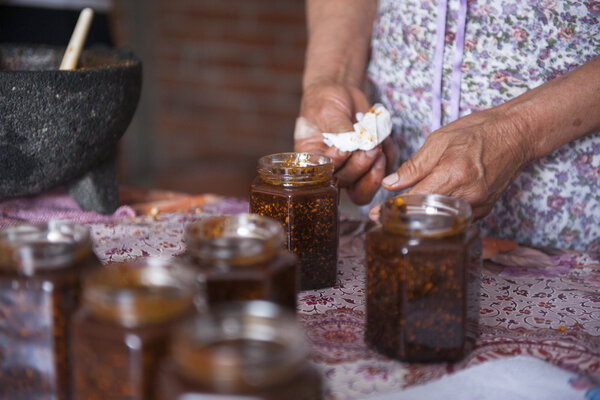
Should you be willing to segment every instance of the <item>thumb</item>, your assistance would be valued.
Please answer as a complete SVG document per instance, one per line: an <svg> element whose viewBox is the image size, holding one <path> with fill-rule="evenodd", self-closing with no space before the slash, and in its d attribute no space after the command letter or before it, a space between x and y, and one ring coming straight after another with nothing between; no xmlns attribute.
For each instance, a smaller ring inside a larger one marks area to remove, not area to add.
<svg viewBox="0 0 600 400"><path fill-rule="evenodd" d="M353 124L349 117L342 113L329 113L329 117L323 122L324 129L323 133L329 133L336 134L354 131ZM325 155L329 156L333 161L335 169L337 170L343 167L343 166L353 153L352 151L344 151L331 144L325 152ZM325 136L321 136L323 141Z"/></svg>
<svg viewBox="0 0 600 400"><path fill-rule="evenodd" d="M321 132L317 126L306 118L302 117L298 117L296 120L294 132L294 140L300 140L310 138L310 137L320 135Z"/></svg>
<svg viewBox="0 0 600 400"><path fill-rule="evenodd" d="M353 120L355 111L359 111L366 107L368 110L368 102L362 91L356 89L338 85L326 85L317 84L308 87L305 91L302 100L300 110L300 116L308 119L320 129L320 132L331 133L336 133L345 132L353 130Z"/></svg>
<svg viewBox="0 0 600 400"><path fill-rule="evenodd" d="M353 125L352 116L338 110L334 109L330 110L323 110L320 116L318 125L323 129L322 132L327 133L340 133L352 131L354 130Z"/></svg>
<svg viewBox="0 0 600 400"><path fill-rule="evenodd" d="M344 164L351 154L351 153L342 151L333 146L329 147L324 143L323 136L320 129L313 123L304 117L297 117L294 133L294 150L298 152L309 152L328 155L333 160L334 168L338 169Z"/></svg>

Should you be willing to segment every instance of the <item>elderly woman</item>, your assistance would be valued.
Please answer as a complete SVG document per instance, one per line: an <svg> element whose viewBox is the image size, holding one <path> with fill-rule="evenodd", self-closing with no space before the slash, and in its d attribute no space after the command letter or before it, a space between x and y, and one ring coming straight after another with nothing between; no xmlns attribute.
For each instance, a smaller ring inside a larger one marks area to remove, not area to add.
<svg viewBox="0 0 600 400"><path fill-rule="evenodd" d="M307 0L309 35L300 115L317 126L318 132L341 132L351 130L354 112L367 110L374 101L382 102L393 114L394 142L389 138L374 150L346 153L325 145L320 134L311 135L297 129L295 150L325 153L333 158L339 183L357 204L376 203L394 191L407 190L411 193L436 193L463 198L471 204L484 235L513 239L526 243L600 252L600 134L600 2L575 0L556 1L480 0L380 0L355 0L350 4L345 0ZM370 103L364 91L365 71L374 91ZM394 161L398 155L400 163L397 169Z"/></svg>

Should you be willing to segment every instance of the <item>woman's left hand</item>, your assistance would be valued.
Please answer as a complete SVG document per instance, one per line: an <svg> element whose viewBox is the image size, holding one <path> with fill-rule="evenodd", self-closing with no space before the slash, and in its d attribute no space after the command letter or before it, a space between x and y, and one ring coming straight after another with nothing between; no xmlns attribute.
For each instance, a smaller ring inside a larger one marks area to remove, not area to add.
<svg viewBox="0 0 600 400"><path fill-rule="evenodd" d="M382 185L389 190L401 190L412 186L410 193L436 193L465 199L472 205L474 217L480 218L488 214L504 190L518 175L526 163L549 154L569 142L600 131L600 79L600 55L576 69L526 92L499 106L463 117L432 133L418 152L395 172L384 179ZM373 219L378 212L378 206L369 212Z"/></svg>
<svg viewBox="0 0 600 400"><path fill-rule="evenodd" d="M480 218L488 214L503 191L518 175L529 159L530 153L527 142L527 124L523 123L524 119L508 118L499 107L466 116L431 133L422 147L412 158L402 164L398 170L385 178L381 184L388 190L400 190L413 186L408 193L415 194L434 193L462 198L472 205L474 218ZM372 210L371 216L378 212L378 208Z"/></svg>

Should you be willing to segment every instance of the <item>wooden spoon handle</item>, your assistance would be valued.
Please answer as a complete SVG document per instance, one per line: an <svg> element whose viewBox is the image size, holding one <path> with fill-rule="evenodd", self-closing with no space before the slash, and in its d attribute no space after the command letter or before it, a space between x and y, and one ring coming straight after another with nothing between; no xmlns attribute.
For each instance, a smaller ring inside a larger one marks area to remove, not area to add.
<svg viewBox="0 0 600 400"><path fill-rule="evenodd" d="M93 10L90 8L84 8L81 12L64 55L59 70L72 70L76 68L83 47L93 18Z"/></svg>
<svg viewBox="0 0 600 400"><path fill-rule="evenodd" d="M160 213L173 212L177 211L186 212L192 209L197 208L223 200L222 196L211 194L204 194L202 195L193 195L183 198L179 198L160 200L143 203L137 203L129 205L135 210L137 215L148 215L155 216Z"/></svg>

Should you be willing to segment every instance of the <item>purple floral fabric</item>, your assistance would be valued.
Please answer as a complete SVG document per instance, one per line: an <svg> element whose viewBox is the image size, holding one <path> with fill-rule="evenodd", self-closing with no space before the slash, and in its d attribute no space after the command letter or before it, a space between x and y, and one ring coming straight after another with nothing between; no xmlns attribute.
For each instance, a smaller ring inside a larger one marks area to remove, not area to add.
<svg viewBox="0 0 600 400"><path fill-rule="evenodd" d="M310 360L323 376L325 393L323 398L329 400L348 400L401 391L405 387L423 384L488 361L520 355L529 355L551 363L589 380L592 387L600 380L600 255L559 250L541 250L519 246L505 253L498 253L490 261L484 260L481 279L479 337L472 352L457 363L404 363L389 358L368 347L364 340L366 303L366 264L364 248L365 234L373 226L371 222L341 218L337 281L334 287L299 292L298 297L298 315L310 344L311 352ZM187 225L211 216L247 212L248 203L237 199L228 199L190 213L162 213L156 216L140 216L115 222L102 221L89 224L96 254L104 264L131 260L141 257L172 257L185 251L184 230Z"/></svg>
<svg viewBox="0 0 600 400"><path fill-rule="evenodd" d="M468 0L462 68L460 116L498 105L571 70L600 54L600 1L556 0ZM480 223L483 235L513 239L523 243L595 251L600 251L600 134L595 134L569 143L547 156L530 164L505 192L489 215ZM367 72L376 89L377 99L393 111L395 131L401 162L409 158L422 146L430 131L434 52L435 48L437 3L432 0L381 0L373 34L371 63ZM455 47L459 0L448 0L442 84L442 125L449 123L450 77Z"/></svg>

